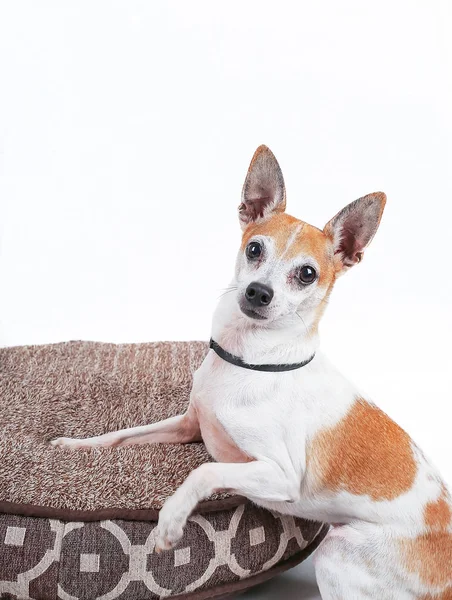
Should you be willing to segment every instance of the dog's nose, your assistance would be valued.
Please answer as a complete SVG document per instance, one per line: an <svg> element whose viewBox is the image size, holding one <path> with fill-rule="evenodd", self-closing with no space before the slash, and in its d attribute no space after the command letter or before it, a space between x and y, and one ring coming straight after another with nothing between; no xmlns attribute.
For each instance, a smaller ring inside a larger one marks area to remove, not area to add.
<svg viewBox="0 0 452 600"><path fill-rule="evenodd" d="M269 305L274 295L274 291L268 286L258 282L251 282L245 291L245 296L248 301L252 306L257 307L265 306Z"/></svg>

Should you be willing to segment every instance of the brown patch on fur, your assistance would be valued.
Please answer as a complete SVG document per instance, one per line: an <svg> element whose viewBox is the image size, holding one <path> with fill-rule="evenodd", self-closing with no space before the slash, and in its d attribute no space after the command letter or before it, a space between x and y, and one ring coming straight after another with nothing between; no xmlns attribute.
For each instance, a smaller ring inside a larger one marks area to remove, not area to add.
<svg viewBox="0 0 452 600"><path fill-rule="evenodd" d="M422 597L421 600L452 600L452 588L450 584L452 580L452 535L449 529L452 519L452 508L447 488L443 484L441 494L437 501L427 503L424 512L424 521L428 529L425 533L414 539L404 539L401 544L404 563L409 572L416 573L425 584L437 587L447 585L448 587L438 594L428 594Z"/></svg>
<svg viewBox="0 0 452 600"><path fill-rule="evenodd" d="M442 532L428 532L414 539L406 539L400 542L405 566L409 572L418 574L421 580L427 585L438 587L449 585L452 580L452 536L448 531ZM449 598L450 588L447 588L439 598Z"/></svg>
<svg viewBox="0 0 452 600"><path fill-rule="evenodd" d="M425 508L424 517L425 524L432 530L446 530L451 523L452 519L452 508L448 500L446 487L444 485L443 488L442 493L438 500L428 503Z"/></svg>
<svg viewBox="0 0 452 600"><path fill-rule="evenodd" d="M313 473L317 473L322 485L331 490L344 490L357 495L368 495L374 500L391 500L408 491L412 486L416 476L417 468L408 434L377 407L362 399L358 399L344 418L334 427L321 431L314 439L308 453L309 468Z"/></svg>

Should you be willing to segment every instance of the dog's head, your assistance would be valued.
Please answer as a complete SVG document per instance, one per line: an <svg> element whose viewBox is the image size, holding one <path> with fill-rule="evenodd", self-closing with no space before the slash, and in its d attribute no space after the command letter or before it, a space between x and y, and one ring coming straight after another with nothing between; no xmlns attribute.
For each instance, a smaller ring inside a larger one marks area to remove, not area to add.
<svg viewBox="0 0 452 600"><path fill-rule="evenodd" d="M239 216L243 232L243 238L236 265L236 278L239 307L243 313L257 325L273 323L298 315L310 329L316 324L322 315L328 297L338 276L360 261L366 248L376 233L386 201L386 194L379 192L367 195L349 204L327 223L323 231L285 213L286 201L285 185L280 167L272 152L265 146L260 146L253 156L243 188Z"/></svg>

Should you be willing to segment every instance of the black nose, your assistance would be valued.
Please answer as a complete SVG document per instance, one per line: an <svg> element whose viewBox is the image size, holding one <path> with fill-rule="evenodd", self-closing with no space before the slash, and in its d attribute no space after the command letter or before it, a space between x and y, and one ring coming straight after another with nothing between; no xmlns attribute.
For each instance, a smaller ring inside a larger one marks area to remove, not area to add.
<svg viewBox="0 0 452 600"><path fill-rule="evenodd" d="M274 293L272 289L268 286L258 282L253 282L246 288L245 296L249 303L253 306L258 307L265 306L269 305L273 297Z"/></svg>

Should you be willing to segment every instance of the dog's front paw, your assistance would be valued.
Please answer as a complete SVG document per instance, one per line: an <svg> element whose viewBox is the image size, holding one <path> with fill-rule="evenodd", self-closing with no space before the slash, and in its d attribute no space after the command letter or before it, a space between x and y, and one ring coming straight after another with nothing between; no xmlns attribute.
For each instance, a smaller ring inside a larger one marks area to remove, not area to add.
<svg viewBox="0 0 452 600"><path fill-rule="evenodd" d="M75 438L64 437L60 437L50 441L50 445L57 447L78 448L82 448L83 446L81 442L83 441Z"/></svg>
<svg viewBox="0 0 452 600"><path fill-rule="evenodd" d="M183 532L186 521L186 517L181 515L178 517L176 512L172 508L171 499L165 503L159 514L155 544L155 552L159 553L165 550L169 550L176 546L183 536Z"/></svg>

